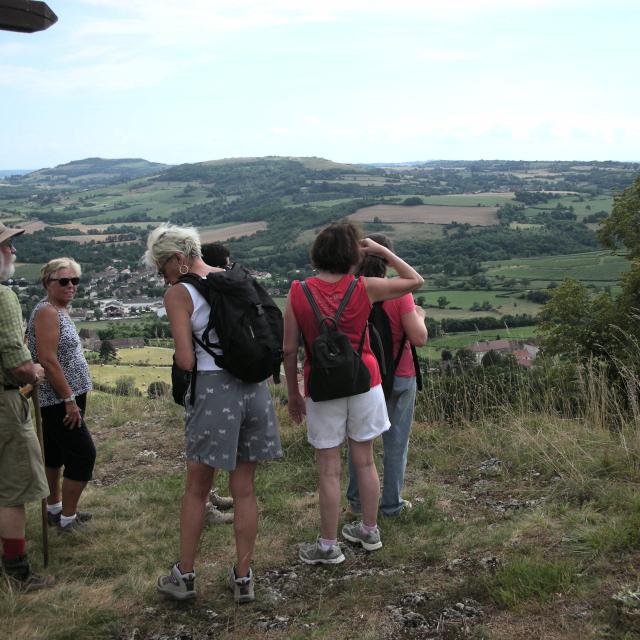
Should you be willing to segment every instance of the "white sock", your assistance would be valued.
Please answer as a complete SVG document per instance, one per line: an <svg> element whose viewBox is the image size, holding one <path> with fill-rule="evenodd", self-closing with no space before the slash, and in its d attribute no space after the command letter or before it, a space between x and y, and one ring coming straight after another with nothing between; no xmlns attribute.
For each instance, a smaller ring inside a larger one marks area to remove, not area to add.
<svg viewBox="0 0 640 640"><path fill-rule="evenodd" d="M63 528L71 524L77 517L77 513L76 513L71 516L67 516L61 515L60 522L60 526Z"/></svg>
<svg viewBox="0 0 640 640"><path fill-rule="evenodd" d="M62 501L60 501L54 504L48 504L47 507L47 512L51 514L56 515L62 511Z"/></svg>

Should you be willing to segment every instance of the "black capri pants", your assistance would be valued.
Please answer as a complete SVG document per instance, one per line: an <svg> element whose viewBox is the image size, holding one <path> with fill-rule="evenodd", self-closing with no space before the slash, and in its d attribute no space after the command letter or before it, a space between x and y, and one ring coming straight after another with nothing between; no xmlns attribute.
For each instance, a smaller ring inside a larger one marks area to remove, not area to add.
<svg viewBox="0 0 640 640"><path fill-rule="evenodd" d="M66 426L63 421L66 415L65 402L41 408L43 431L45 466L49 468L59 468L64 466L63 477L70 480L83 482L91 480L96 456L96 450L93 440L84 420L84 416L86 405L86 393L76 397L76 402L81 411L82 419L80 426L72 429Z"/></svg>

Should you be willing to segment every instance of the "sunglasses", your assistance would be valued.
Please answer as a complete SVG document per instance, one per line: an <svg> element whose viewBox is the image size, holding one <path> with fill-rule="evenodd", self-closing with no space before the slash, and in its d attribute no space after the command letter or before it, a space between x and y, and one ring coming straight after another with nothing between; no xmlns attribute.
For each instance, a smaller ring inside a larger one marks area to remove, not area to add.
<svg viewBox="0 0 640 640"><path fill-rule="evenodd" d="M13 249L14 246L12 241L10 240L0 244L0 247L11 249Z"/></svg>
<svg viewBox="0 0 640 640"><path fill-rule="evenodd" d="M173 255L166 259L160 263L157 264L157 272L158 276L160 276L164 277L164 270L166 266L172 259L176 257L177 256Z"/></svg>
<svg viewBox="0 0 640 640"><path fill-rule="evenodd" d="M70 283L77 287L80 281L80 277L74 277L70 278L66 277L61 278L50 278L49 281L55 281L59 282L60 286L65 287Z"/></svg>

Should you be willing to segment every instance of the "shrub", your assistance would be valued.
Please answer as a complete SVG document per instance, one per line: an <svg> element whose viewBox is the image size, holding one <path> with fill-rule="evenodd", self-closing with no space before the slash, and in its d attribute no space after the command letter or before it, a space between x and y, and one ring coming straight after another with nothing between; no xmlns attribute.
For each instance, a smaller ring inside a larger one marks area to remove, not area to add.
<svg viewBox="0 0 640 640"><path fill-rule="evenodd" d="M140 396L142 395L139 390L135 386L135 379L131 376L123 376L115 379L115 386L114 391L116 395L123 396Z"/></svg>
<svg viewBox="0 0 640 640"><path fill-rule="evenodd" d="M171 391L171 386L167 383L163 381L154 381L149 384L147 392L150 399L155 399L162 398L169 395Z"/></svg>

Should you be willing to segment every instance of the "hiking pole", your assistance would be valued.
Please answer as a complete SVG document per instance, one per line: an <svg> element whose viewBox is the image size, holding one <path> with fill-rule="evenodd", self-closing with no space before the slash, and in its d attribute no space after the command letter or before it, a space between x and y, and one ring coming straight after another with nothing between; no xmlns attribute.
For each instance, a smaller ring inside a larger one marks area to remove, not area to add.
<svg viewBox="0 0 640 640"><path fill-rule="evenodd" d="M38 389L38 385L33 385L31 396L34 408L37 435L41 450L44 465L44 448L42 422L42 417L40 407ZM49 554L48 541L47 502L46 496L41 502L42 539L43 551L43 564L46 569L48 565Z"/></svg>

